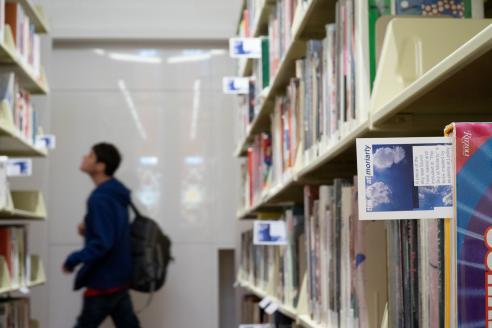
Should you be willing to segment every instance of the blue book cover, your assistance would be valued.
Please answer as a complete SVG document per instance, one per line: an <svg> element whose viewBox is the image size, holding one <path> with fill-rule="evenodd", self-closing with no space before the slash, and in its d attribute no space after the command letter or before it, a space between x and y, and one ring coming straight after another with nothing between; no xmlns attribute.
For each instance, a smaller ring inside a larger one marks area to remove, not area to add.
<svg viewBox="0 0 492 328"><path fill-rule="evenodd" d="M471 0L396 0L395 5L395 9L396 15L405 15L428 16L445 16L458 18L471 17Z"/></svg>

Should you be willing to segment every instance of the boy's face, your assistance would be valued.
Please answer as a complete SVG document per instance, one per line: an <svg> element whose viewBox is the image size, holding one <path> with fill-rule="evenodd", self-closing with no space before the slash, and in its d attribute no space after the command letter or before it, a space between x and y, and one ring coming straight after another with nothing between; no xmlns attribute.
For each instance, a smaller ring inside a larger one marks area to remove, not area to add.
<svg viewBox="0 0 492 328"><path fill-rule="evenodd" d="M94 152L91 150L89 153L84 156L81 163L80 168L81 171L91 175L103 172L105 168L104 169L104 164L102 163L97 162L97 158Z"/></svg>

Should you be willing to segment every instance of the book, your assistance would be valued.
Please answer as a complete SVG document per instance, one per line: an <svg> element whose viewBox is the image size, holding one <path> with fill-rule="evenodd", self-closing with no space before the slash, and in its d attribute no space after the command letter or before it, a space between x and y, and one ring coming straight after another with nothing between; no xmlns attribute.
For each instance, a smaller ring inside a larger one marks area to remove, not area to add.
<svg viewBox="0 0 492 328"><path fill-rule="evenodd" d="M473 6L483 6L483 2L479 1L480 2L469 0L394 0L394 11L396 15L405 15L428 16L440 16L460 18L472 18Z"/></svg>
<svg viewBox="0 0 492 328"><path fill-rule="evenodd" d="M0 300L0 327L11 328L15 328L30 327L30 302L28 298L7 298Z"/></svg>
<svg viewBox="0 0 492 328"><path fill-rule="evenodd" d="M354 315L355 327L379 327L383 319L385 305L388 301L388 283L387 272L388 262L385 254L387 250L386 226L383 221L361 221L358 217L358 201L357 178L355 176L353 191L351 216L350 220L351 224L351 254L350 254L352 274L351 273L352 287L352 292L354 299Z"/></svg>
<svg viewBox="0 0 492 328"><path fill-rule="evenodd" d="M6 101L8 105L10 110L12 110L15 108L16 94L16 85L15 74L12 72L4 72L0 74L0 100Z"/></svg>
<svg viewBox="0 0 492 328"><path fill-rule="evenodd" d="M28 65L35 78L39 79L41 74L40 69L40 63L41 49L39 36L35 32L35 27L33 22L24 11L19 2L7 2L3 8L5 8L5 24L10 26L15 44L16 48L23 63Z"/></svg>
<svg viewBox="0 0 492 328"><path fill-rule="evenodd" d="M489 315L492 311L489 300L492 281L492 263L489 259L492 247L491 224L488 218L492 215L489 198L490 200L492 182L490 178L490 168L487 164L492 160L491 154L492 144L492 123L454 123L446 128L446 134L452 137L456 148L452 162L455 170L454 178L455 188L454 195L457 204L455 208L455 218L446 220L446 291L446 321L452 325L463 326L479 323L484 326L490 326L492 322Z"/></svg>

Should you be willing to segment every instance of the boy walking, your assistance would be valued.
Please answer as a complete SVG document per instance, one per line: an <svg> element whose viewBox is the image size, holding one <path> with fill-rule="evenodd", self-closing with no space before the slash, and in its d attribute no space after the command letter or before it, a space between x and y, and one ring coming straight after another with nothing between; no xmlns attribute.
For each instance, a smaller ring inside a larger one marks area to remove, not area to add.
<svg viewBox="0 0 492 328"><path fill-rule="evenodd" d="M77 273L74 286L75 291L87 287L84 294L82 311L77 320L75 328L97 328L109 315L117 328L136 328L140 327L138 319L134 312L128 289L132 275L128 206L130 202L130 192L123 184L113 177L121 162L121 156L116 147L107 143L100 143L93 146L90 152L84 156L80 169L84 173L88 174L96 186L87 201L87 213L83 224L79 225L79 233L85 238L84 247L68 256L63 266L63 271L68 274L73 272L77 266L82 265Z"/></svg>

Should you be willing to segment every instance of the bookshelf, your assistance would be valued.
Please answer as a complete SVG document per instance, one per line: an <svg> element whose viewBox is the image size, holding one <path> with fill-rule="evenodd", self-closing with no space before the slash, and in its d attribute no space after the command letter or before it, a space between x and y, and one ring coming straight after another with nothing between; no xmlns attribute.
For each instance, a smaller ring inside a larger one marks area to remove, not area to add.
<svg viewBox="0 0 492 328"><path fill-rule="evenodd" d="M307 302L306 295L306 283L305 278L303 285L301 293L301 299L300 303L297 308L291 306L283 303L277 298L272 296L267 292L257 287L253 284L249 282L245 279L238 279L237 284L242 288L247 290L261 299L268 297L272 301L270 302L278 305L278 311L294 320L297 324L305 328L324 328L324 326L319 323L312 320L305 312L306 311L304 302Z"/></svg>
<svg viewBox="0 0 492 328"><path fill-rule="evenodd" d="M46 16L45 17L44 11L42 7L38 5L34 5L30 0L7 0L7 2L17 3L21 5L24 10L26 14L32 21L35 27L35 32L39 34L45 34L49 32L49 28Z"/></svg>
<svg viewBox="0 0 492 328"><path fill-rule="evenodd" d="M39 256L35 255L31 255L30 262L31 260L31 275L29 281L20 285L13 285L10 278L8 269L7 264L4 258L0 256L0 295L5 294L17 292L22 289L29 288L33 288L37 286L40 286L46 283L46 279L44 267L41 260Z"/></svg>
<svg viewBox="0 0 492 328"><path fill-rule="evenodd" d="M253 136L269 128L270 115L273 108L273 103L275 96L281 92L288 82L290 78L294 76L294 72L295 60L299 58L304 54L306 49L304 40L311 37L322 37L325 24L334 19L334 11L329 9L333 1L319 0L311 0L308 4L306 8L301 8L296 11L292 28L292 41L288 46L279 66L277 73L271 78L269 87L263 90L260 96L260 102L259 111L250 126L247 134L244 140L240 141L236 153L237 156L244 156L247 149L247 145L251 142ZM322 13L330 13L326 16Z"/></svg>
<svg viewBox="0 0 492 328"><path fill-rule="evenodd" d="M271 3L271 0L263 0L258 12L256 19L251 29L251 37L258 37L267 33L268 29L268 21L269 7ZM250 76L252 73L253 63L251 59L245 59L239 61L239 67L238 71L240 76ZM241 16L239 20L237 31L236 33L239 34L240 27L243 20L243 12L247 9L246 2L244 2L241 11Z"/></svg>
<svg viewBox="0 0 492 328"><path fill-rule="evenodd" d="M14 157L47 157L47 149L38 147L35 143L37 135L43 131L38 124L38 113L32 103L31 95L46 95L49 91L48 81L41 63L41 35L49 32L47 20L42 8L34 4L29 0L7 0L4 10L6 17L6 23L0 30L2 34L0 40L0 72L2 79L2 98L0 102L0 155ZM46 220L47 212L43 194L37 190L9 190L8 183L5 179L2 192L6 197L5 207L0 208L1 253L0 258L0 296L13 297L8 303L0 304L3 316L13 322L14 312L24 311L27 318L30 301L26 295L30 289L46 284L46 275L42 259L39 255L34 255L36 249L30 248L28 227L31 222L41 222ZM29 322L17 323L26 327ZM36 321L32 320L33 326L39 326ZM32 233L38 233L33 228Z"/></svg>
<svg viewBox="0 0 492 328"><path fill-rule="evenodd" d="M16 49L12 31L10 26L6 25L5 28L4 41L0 43L0 61L1 67L0 71L14 71L18 77L22 86L32 93L37 94L45 95L50 91L43 67L41 69L40 76L37 77L30 66L26 63L24 61Z"/></svg>
<svg viewBox="0 0 492 328"><path fill-rule="evenodd" d="M23 220L42 221L46 219L47 214L44 199L42 193L38 191L12 191L9 196L7 206L0 210L0 220Z"/></svg>
<svg viewBox="0 0 492 328"><path fill-rule="evenodd" d="M311 149L298 152L293 166L275 183L267 183L252 206L238 210L237 215L238 220L261 219L263 213L275 212L303 202L303 186L330 184L336 178L352 178L357 173L355 145L357 138L386 137L442 136L444 127L453 121L491 121L490 108L492 93L487 79L492 73L492 20L475 18L463 20L448 18L433 19L418 17L383 17L376 28L376 36L378 67L370 100L360 110L367 114L358 117L339 129L336 134L313 145ZM325 0L312 0L296 11L292 31L292 41L288 44L279 64L277 73L270 77L269 86L262 91L257 104L257 114L248 126L246 136L239 141L235 154L238 158L246 156L249 147L255 144L255 136L272 129L271 122L277 97L284 95L290 80L296 76L296 61L307 53L306 40L311 39L323 39L324 25L335 20L335 1ZM294 309L283 304L273 296L276 292L273 285L263 291L242 276L238 281L238 285L261 298L268 297L280 306L278 311L292 318L303 327L331 327L327 322L321 324L312 320L305 306L307 295L306 286L303 284L298 308ZM374 237L383 231L390 231L390 228L375 227ZM383 314L383 324L388 321L388 311Z"/></svg>
<svg viewBox="0 0 492 328"><path fill-rule="evenodd" d="M13 110L7 101L3 100L0 103L0 146L4 155L13 156L42 157L46 157L47 151L44 149L39 148L34 145L32 141L28 140L22 136L15 124L12 116Z"/></svg>
<svg viewBox="0 0 492 328"><path fill-rule="evenodd" d="M492 71L491 61L492 55L492 20L475 20L465 29L461 21L444 19L438 22L420 18L395 18L392 24L411 26L418 24L428 27L432 26L441 36L453 25L463 31L469 30L464 37L466 41L457 38L452 40L455 50L449 50L450 45L442 46L449 49L439 58L435 58L431 65L419 76L402 88L392 93L386 91L381 83L397 73L381 69L376 77L375 88L368 119L360 121L331 143L318 145L319 155L310 160L304 159L302 165L297 165L286 183L266 191L262 201L248 211L244 210L239 214L239 219L254 217L254 213L276 205L278 199L285 200L281 195L295 193L299 185L327 181L336 177L349 177L355 173L355 138L436 135L442 135L443 126L452 121L471 121L490 120L489 101L491 93L484 80L476 79L477 75L488 76ZM395 59L395 45L388 44L382 50L381 61L387 57ZM379 67L384 68L391 66L383 63ZM269 118L266 114L264 118L268 124ZM432 107L432 115L427 111ZM474 108L465 112L464 108ZM388 40L395 40L391 36Z"/></svg>

